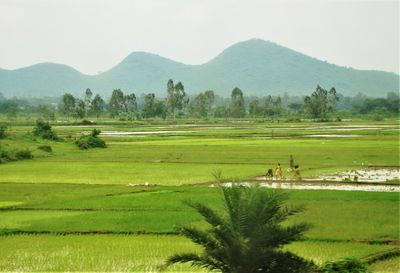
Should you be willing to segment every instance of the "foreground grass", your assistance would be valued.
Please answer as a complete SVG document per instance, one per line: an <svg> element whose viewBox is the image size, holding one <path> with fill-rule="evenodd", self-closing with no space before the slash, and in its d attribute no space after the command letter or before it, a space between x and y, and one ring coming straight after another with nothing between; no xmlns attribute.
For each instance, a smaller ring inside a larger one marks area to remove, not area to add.
<svg viewBox="0 0 400 273"><path fill-rule="evenodd" d="M72 271L131 272L159 272L159 266L163 264L167 257L173 254L190 251L198 252L202 250L186 239L178 236L171 236L137 235L133 236L113 235L89 235L85 236L71 235L63 236L41 235L16 235L14 236L0 236L0 244L2 248L0 258L0 271L25 271L29 272ZM304 242L299 242L288 246L288 249L304 257L313 259L318 265L328 260L333 260L348 256L363 257L373 253L390 249L394 246L347 243ZM178 265L167 269L167 272L205 272L200 270L195 270L187 265Z"/></svg>
<svg viewBox="0 0 400 273"><path fill-rule="evenodd" d="M83 185L61 184L28 184L0 183L0 202L10 202L0 210L0 231L7 232L17 231L78 232L130 232L169 233L174 232L174 227L187 224L204 225L200 217L183 203L186 200L205 202L211 206L221 209L221 197L217 188L185 186L175 187L130 187L118 185ZM290 198L290 203L305 205L306 210L293 218L291 222L306 221L314 226L306 235L308 238L315 240L367 240L371 241L398 240L398 220L399 208L398 193L360 192L325 191L311 191L294 190L288 191Z"/></svg>
<svg viewBox="0 0 400 273"><path fill-rule="evenodd" d="M387 260L381 261L380 261L371 265L370 268L373 272L378 273L396 273L400 272L400 257L395 257Z"/></svg>

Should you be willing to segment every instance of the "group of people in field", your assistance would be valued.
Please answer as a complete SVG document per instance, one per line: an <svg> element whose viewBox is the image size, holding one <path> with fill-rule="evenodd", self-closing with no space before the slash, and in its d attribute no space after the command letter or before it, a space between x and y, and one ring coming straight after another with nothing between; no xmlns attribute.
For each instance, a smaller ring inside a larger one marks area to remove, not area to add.
<svg viewBox="0 0 400 273"><path fill-rule="evenodd" d="M274 172L273 169L268 169L266 173L266 179L269 180L273 180L273 179L277 180L281 180L283 177L283 171L282 167L280 163L278 163ZM287 171L292 174L293 177L297 180L301 180L301 178L300 169L298 164L295 164L294 159L292 155L290 155L289 160L289 165L290 165Z"/></svg>

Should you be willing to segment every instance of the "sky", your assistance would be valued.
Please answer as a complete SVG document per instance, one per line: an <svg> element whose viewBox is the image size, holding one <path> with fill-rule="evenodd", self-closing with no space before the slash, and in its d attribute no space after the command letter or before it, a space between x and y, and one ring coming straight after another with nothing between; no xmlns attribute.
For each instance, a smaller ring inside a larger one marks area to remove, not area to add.
<svg viewBox="0 0 400 273"><path fill-rule="evenodd" d="M399 1L322 0L130 0L0 0L0 69L14 69L44 62L50 62L66 64L86 74L96 74L107 70L121 62L129 53L136 51L146 51L187 64L201 64L210 60L229 46L241 41L253 38L268 40L319 59L343 66L361 69L381 70L399 73Z"/></svg>

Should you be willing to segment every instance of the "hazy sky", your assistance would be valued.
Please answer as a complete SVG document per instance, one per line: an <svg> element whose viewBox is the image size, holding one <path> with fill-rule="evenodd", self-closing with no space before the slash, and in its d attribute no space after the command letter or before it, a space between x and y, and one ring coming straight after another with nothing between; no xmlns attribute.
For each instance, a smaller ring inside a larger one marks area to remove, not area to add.
<svg viewBox="0 0 400 273"><path fill-rule="evenodd" d="M340 65L363 69L376 69L399 73L399 1L331 1L317 0L313 1L287 0L269 1L263 0L63 0L0 0L0 68L13 69L41 62L52 62L68 64L84 73L93 74L109 69L133 51L147 51L188 64L200 64L206 62L234 43L252 38L259 38L271 41L320 59Z"/></svg>

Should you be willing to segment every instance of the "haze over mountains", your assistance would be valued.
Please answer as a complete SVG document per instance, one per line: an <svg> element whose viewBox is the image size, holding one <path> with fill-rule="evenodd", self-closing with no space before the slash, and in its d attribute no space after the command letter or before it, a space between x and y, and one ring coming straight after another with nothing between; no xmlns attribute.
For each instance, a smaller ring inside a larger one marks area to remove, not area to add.
<svg viewBox="0 0 400 273"><path fill-rule="evenodd" d="M154 54L142 52L135 52L126 57L122 62L109 70L97 75L86 75L66 65L50 63L42 63L14 70L0 69L0 92L7 96L41 97L46 96L59 96L66 92L70 92L76 95L82 95L86 88L90 88L95 92L109 97L113 89L119 88L126 92L138 94L151 92L165 97L167 80L171 78L176 82L182 81L188 94L193 94L208 90L213 90L221 96L229 96L232 89L237 86L243 90L246 95L253 95L264 96L269 94L276 95L286 92L290 95L299 95L310 94L318 84L326 88L335 87L338 92L347 95L354 95L361 92L370 96L385 96L387 92L399 92L399 75L390 72L358 70L342 67L319 60L270 42L258 39L253 39L235 44L205 64L197 65L188 65L170 60Z"/></svg>

